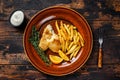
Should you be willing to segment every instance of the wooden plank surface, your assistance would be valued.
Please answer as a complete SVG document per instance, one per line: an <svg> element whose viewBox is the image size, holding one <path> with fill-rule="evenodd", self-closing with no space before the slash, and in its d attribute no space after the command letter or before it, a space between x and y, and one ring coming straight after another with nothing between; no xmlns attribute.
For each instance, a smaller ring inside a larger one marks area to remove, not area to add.
<svg viewBox="0 0 120 80"><path fill-rule="evenodd" d="M80 69L79 70L72 74L60 77L57 77L44 74L35 69L33 66L29 65L0 65L1 72L0 73L0 79L4 80L8 79L12 80L10 79L19 80L94 80L92 79L99 80L119 80L120 74L119 75L120 71L120 65L107 65L102 68L104 69L98 69L96 65L87 66L87 65L84 66Z"/></svg>
<svg viewBox="0 0 120 80"><path fill-rule="evenodd" d="M116 12L108 8L105 4L105 0L94 0L96 1L90 0L53 0L55 1L49 0L38 0L32 1L34 0L0 0L0 80L120 80L120 12ZM20 29L12 27L9 22L9 17L11 13L15 10L23 10L27 18L30 19L34 14L43 9L51 6L55 6L57 5L62 6L74 9L85 17L90 25L91 28L93 33L93 49L90 57L85 65L80 69L73 74L61 77L56 77L47 75L40 72L35 68L30 63L28 58L24 52L23 45L23 37L24 29ZM98 69L97 65L98 53L99 44L98 43L98 29L103 27L104 31L104 35L103 54L103 67L102 69Z"/></svg>
<svg viewBox="0 0 120 80"><path fill-rule="evenodd" d="M9 19L9 15L15 10L23 10L25 13L29 18L35 14L37 12L45 8L52 6L57 6L57 5L66 7L71 8L79 12L80 13L87 19L94 20L92 19L105 20L112 20L112 18L117 17L120 19L120 17L119 13L112 10L107 7L106 8L105 1L106 0L95 0L97 1L88 0L90 1L86 0L53 0L55 1L49 0L45 0L43 1L39 0L35 1L29 0L20 0L22 1L16 0L1 0L0 7L0 20L7 20ZM28 4L32 4L32 6L30 5ZM29 13L29 17L28 15Z"/></svg>

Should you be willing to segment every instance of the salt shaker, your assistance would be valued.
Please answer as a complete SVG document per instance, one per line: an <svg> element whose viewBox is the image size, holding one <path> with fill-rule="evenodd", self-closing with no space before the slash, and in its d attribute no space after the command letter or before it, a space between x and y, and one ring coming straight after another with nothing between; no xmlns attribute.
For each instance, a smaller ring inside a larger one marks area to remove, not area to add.
<svg viewBox="0 0 120 80"><path fill-rule="evenodd" d="M9 21L12 26L18 28L25 28L25 26L26 26L28 21L26 17L25 16L24 12L20 10L17 10L13 12L10 16Z"/></svg>

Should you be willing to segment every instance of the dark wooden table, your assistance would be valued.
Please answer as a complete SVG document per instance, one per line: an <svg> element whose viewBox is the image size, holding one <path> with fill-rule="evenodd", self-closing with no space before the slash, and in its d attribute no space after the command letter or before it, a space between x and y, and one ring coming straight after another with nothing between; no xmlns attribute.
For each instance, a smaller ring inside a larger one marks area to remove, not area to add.
<svg viewBox="0 0 120 80"><path fill-rule="evenodd" d="M0 80L120 80L120 12L116 12L113 10L108 8L105 3L104 0L0 0ZM90 57L83 67L74 73L72 74L60 77L57 77L44 74L33 67L29 61L25 53L24 54L23 43L23 37L24 29L20 29L12 27L9 22L9 17L11 13L15 10L20 10L24 11L25 15L29 19L37 12L41 10L50 6L53 6L56 5L68 7L74 9L85 17L90 25L91 28L93 33L93 48ZM99 45L98 42L98 32L99 28L103 28L104 29L104 33L103 56L103 66L100 70L97 66L98 52Z"/></svg>

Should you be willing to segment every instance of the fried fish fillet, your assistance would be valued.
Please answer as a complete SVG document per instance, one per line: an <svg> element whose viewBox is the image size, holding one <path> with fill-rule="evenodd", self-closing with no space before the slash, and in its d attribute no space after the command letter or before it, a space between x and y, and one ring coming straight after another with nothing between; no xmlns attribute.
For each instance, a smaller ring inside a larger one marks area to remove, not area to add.
<svg viewBox="0 0 120 80"><path fill-rule="evenodd" d="M49 41L48 43L49 38L50 40L52 36L52 29L50 25L48 25L44 30L41 38L39 42L39 47L41 47L44 51L48 49Z"/></svg>
<svg viewBox="0 0 120 80"><path fill-rule="evenodd" d="M39 47L43 49L44 51L48 49L48 47L49 41L48 43L44 37L43 36L39 42Z"/></svg>
<svg viewBox="0 0 120 80"><path fill-rule="evenodd" d="M41 38L39 43L39 47L41 47L44 51L48 49L48 47L51 51L55 52L59 52L58 51L60 48L60 42L57 34L55 34L54 30L53 30L51 25L50 24L48 25L47 26L44 30Z"/></svg>
<svg viewBox="0 0 120 80"><path fill-rule="evenodd" d="M53 41L50 42L48 47L49 47L50 50L54 52L58 52L60 48L60 42L58 37L59 36L55 34L51 37L54 38Z"/></svg>

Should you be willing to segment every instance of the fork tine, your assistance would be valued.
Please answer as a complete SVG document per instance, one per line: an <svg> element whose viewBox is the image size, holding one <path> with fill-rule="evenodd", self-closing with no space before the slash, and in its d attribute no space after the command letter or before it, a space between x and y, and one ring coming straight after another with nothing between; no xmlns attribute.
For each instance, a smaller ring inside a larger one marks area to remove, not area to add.
<svg viewBox="0 0 120 80"><path fill-rule="evenodd" d="M101 27L99 30L99 39L103 39L103 29Z"/></svg>

